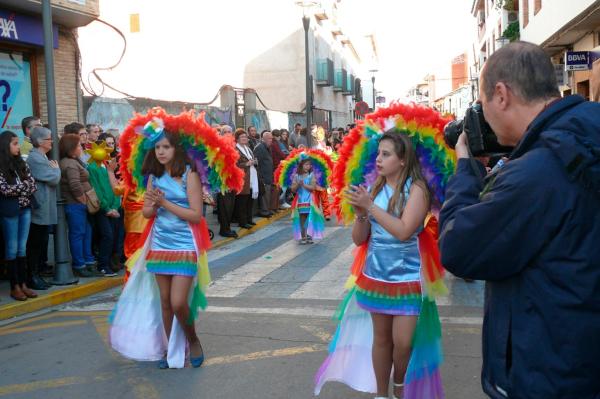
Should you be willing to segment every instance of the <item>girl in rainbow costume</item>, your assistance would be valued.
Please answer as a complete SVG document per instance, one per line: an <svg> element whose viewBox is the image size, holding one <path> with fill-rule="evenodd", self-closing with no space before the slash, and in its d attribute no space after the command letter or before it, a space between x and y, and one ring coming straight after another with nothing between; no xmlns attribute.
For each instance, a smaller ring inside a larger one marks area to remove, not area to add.
<svg viewBox="0 0 600 399"><path fill-rule="evenodd" d="M176 116L169 115L159 108L154 108L146 116L136 115L124 132L121 141L123 155L121 169L125 185L138 192L145 192L142 213L149 221L141 237L144 245L126 262L131 275L111 315L109 337L112 347L126 357L142 361L158 360L159 368L184 368L187 353L192 367L199 367L204 359L204 353L194 327L198 308L204 309L207 304L205 293L210 280L206 252L210 246L206 222L202 215L202 190L240 190L243 183L243 172L236 166L237 152L225 144L216 131L206 124L202 114L196 119L191 112Z"/></svg>
<svg viewBox="0 0 600 399"><path fill-rule="evenodd" d="M442 359L440 323L434 297L444 293L443 278L437 247L437 221L429 212L438 213L446 183L453 171L455 163L454 154L445 145L442 132L447 121L433 110L415 105L392 104L389 108L381 108L356 127L345 140L335 170L332 184L335 191L334 208L339 219L348 224L354 221L352 236L357 248L349 279L346 286L349 290L336 315L339 325L330 346L330 353L315 376L315 395L319 394L326 381L340 381L357 390L376 393L376 399L388 398L390 379L393 386L393 398L424 399L439 399L444 397L439 369Z"/></svg>
<svg viewBox="0 0 600 399"><path fill-rule="evenodd" d="M323 239L325 220L320 199L320 192L327 189L329 179L332 173L333 165L329 156L323 151L316 149L296 149L284 160L280 164L274 174L275 180L284 192L289 187L296 194L292 203L292 219L294 239L303 244L313 243L313 239Z"/></svg>

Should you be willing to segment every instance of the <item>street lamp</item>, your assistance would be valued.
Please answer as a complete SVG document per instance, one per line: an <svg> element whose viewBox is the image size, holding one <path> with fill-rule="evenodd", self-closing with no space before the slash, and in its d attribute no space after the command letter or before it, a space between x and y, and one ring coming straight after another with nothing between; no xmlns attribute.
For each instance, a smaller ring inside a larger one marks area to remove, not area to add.
<svg viewBox="0 0 600 399"><path fill-rule="evenodd" d="M306 120L307 142L309 148L311 147L312 135L310 130L312 123L312 98L311 94L312 90L310 76L309 46L309 42L308 33L310 25L310 17L307 13L307 9L318 4L315 0L299 0L294 3L303 8L303 15L302 19L305 36L305 61L306 97Z"/></svg>
<svg viewBox="0 0 600 399"><path fill-rule="evenodd" d="M376 69L375 69L368 71L372 73L372 79L371 77L372 83L373 101L373 111L375 110L376 104L376 99L375 80L375 73L379 71Z"/></svg>

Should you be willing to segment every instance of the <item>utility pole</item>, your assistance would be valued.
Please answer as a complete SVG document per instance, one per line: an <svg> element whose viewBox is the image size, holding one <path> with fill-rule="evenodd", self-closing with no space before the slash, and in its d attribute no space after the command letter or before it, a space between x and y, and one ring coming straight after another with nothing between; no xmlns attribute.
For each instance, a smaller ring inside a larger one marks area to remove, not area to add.
<svg viewBox="0 0 600 399"><path fill-rule="evenodd" d="M59 160L57 115L55 91L54 63L53 54L54 49L53 42L52 13L50 0L42 0L42 11L44 34L44 56L46 79L46 90L48 110L48 121L53 138L52 155L53 159ZM53 285L65 285L78 283L78 279L74 277L71 267L67 247L67 232L64 208L65 203L61 195L60 184L56 187L58 219L54 235L54 257L55 263Z"/></svg>

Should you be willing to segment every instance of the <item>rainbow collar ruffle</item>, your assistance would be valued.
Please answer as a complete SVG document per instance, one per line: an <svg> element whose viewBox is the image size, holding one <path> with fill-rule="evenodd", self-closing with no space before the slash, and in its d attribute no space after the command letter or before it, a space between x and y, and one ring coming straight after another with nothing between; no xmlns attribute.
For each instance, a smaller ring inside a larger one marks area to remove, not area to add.
<svg viewBox="0 0 600 399"><path fill-rule="evenodd" d="M456 158L453 150L448 147L444 141L443 129L450 120L442 117L437 111L420 105L393 103L388 107L380 108L375 112L366 116L366 121L359 121L357 126L344 139L334 170L332 184L334 195L333 207L338 219L345 224L351 224L354 219L354 210L343 195L344 191L351 185L357 185L364 184L371 187L377 176L375 165L379 138L386 132L393 129L398 133L408 135L412 140L425 178L433 194L432 205L432 212L437 215L444 200L445 190L448 179L454 174L456 163Z"/></svg>
<svg viewBox="0 0 600 399"><path fill-rule="evenodd" d="M195 117L193 112L184 112L178 115L170 115L160 107L150 109L146 115L136 114L130 121L120 138L121 157L122 161L120 169L126 188L140 193L145 191L147 180L147 176L142 175L142 165L147 152L153 148L153 143L165 132L177 133L179 137L179 144L183 146L188 156L193 163L200 177L204 189L209 192L241 191L244 183L244 173L236 164L239 156L232 138L219 136L216 130L208 125L204 119L204 112Z"/></svg>
<svg viewBox="0 0 600 399"><path fill-rule="evenodd" d="M297 173L297 169L300 162L305 159L310 159L312 164L313 170L317 185L323 188L328 188L330 184L330 178L333 172L333 164L329 155L323 151L318 149L295 149L281 162L275 171L274 176L275 183L284 190L288 188L292 185L293 179Z"/></svg>

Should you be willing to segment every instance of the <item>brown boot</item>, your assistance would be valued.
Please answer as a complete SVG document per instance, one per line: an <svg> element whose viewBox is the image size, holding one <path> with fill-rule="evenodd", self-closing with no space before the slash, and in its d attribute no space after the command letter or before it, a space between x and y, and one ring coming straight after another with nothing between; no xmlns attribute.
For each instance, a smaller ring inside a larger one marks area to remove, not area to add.
<svg viewBox="0 0 600 399"><path fill-rule="evenodd" d="M13 289L11 289L10 294L10 296L14 299L18 301L26 301L28 297L27 296L21 289L20 285L15 285Z"/></svg>
<svg viewBox="0 0 600 399"><path fill-rule="evenodd" d="M22 285L21 283L21 288L22 292L26 295L27 298L37 298L38 296L36 292L27 287L27 286L24 282Z"/></svg>
<svg viewBox="0 0 600 399"><path fill-rule="evenodd" d="M10 281L10 285L11 289L10 292L10 296L14 299L18 301L23 301L27 300L27 296L22 292L19 281L19 275L17 269L17 259L12 259L6 261L8 273Z"/></svg>

